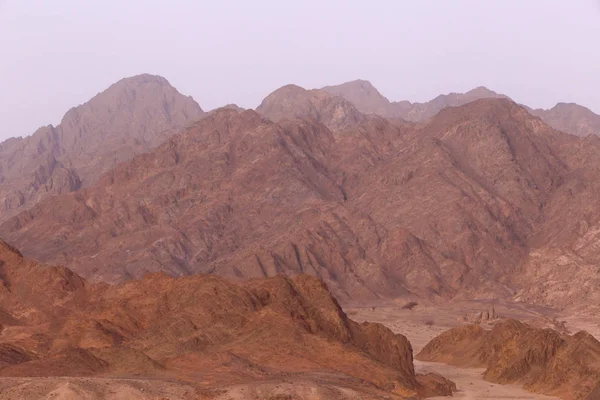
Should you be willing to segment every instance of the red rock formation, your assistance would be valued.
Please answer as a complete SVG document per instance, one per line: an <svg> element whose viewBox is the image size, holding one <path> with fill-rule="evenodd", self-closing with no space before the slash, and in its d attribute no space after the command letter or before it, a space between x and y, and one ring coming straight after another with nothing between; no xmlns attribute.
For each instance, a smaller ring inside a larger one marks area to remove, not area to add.
<svg viewBox="0 0 600 400"><path fill-rule="evenodd" d="M592 391L600 377L600 343L590 335L583 331L571 336L560 334L554 330L534 328L514 320L509 320L496 323L490 332L478 326L470 325L452 329L435 338L423 348L416 358L425 361L442 362L464 367L485 367L484 379L503 384L517 382L524 385L526 389L547 394L559 396L565 399L583 399Z"/></svg>
<svg viewBox="0 0 600 400"><path fill-rule="evenodd" d="M138 375L160 379L181 379L202 387L220 386L234 383L281 379L296 374L319 373L325 383L328 374L341 374L356 390L374 385L379 389L405 396L451 394L455 386L444 378L415 377L412 359L412 348L407 339L378 324L358 324L348 318L322 282L309 276L281 277L235 285L215 276L198 275L175 279L159 273L118 286L90 285L65 268L45 268L25 259L12 248L0 241L0 262L4 287L0 294L0 307L13 320L3 332L3 342L0 348L0 376L95 376L114 377Z"/></svg>

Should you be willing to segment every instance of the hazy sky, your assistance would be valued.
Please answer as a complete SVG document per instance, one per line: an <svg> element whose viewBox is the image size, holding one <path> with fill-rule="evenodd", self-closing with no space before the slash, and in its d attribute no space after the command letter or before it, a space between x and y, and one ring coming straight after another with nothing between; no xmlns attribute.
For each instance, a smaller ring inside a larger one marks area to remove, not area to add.
<svg viewBox="0 0 600 400"><path fill-rule="evenodd" d="M164 1L148 0L0 0L0 138L30 134L39 126L58 123L68 109L87 100L121 78L145 72L163 75L181 92L193 96L205 110L231 103L254 108L271 91L287 83L313 88L360 78L369 80L391 100L427 101L441 93L465 91L481 84L530 106L548 108L560 101L573 101L587 106L600 114L600 0L594 0L261 0Z"/></svg>

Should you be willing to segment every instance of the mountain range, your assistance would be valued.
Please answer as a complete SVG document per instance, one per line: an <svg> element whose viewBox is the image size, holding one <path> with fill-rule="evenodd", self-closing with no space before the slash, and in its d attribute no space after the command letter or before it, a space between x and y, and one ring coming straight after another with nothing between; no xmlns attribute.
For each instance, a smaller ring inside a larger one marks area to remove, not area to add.
<svg viewBox="0 0 600 400"><path fill-rule="evenodd" d="M204 116L199 107L190 106L185 97L175 97L196 113L169 108L174 115L195 116L198 121L173 134L157 147L128 160L99 175L83 175L82 186L48 198L9 218L0 226L1 236L27 255L43 262L66 265L88 279L114 283L160 271L176 276L211 272L234 279L308 273L323 279L338 297L345 300L416 296L435 299L504 297L557 307L579 306L583 295L596 296L590 289L597 280L594 264L600 259L595 243L600 219L596 209L599 190L596 180L600 139L596 136L578 137L558 131L507 98L479 88L464 95L445 95L422 107L422 115L442 110L426 121L417 123L364 112L358 97L343 98L323 90L306 90L290 84L268 95L256 111L227 107ZM128 87L137 82L166 85L165 80L143 76L120 82L115 87ZM360 86L361 92L375 93L365 81L341 85L346 89ZM538 278L522 281L522 275ZM565 281L567 274L579 277Z"/></svg>
<svg viewBox="0 0 600 400"><path fill-rule="evenodd" d="M400 118L408 121L421 122L428 120L443 109L449 107L457 107L479 99L490 98L510 98L505 95L497 93L481 86L465 93L453 93L441 95L426 103L412 103L408 101L391 102L376 89L369 81L361 80L356 80L333 86L327 86L321 89L327 92L344 98L354 104L358 110L364 113L375 114L390 118ZM540 109L534 109L524 106L531 114L540 117L545 123L558 130L578 136L600 135L600 116L583 106L573 103L560 103L548 110Z"/></svg>
<svg viewBox="0 0 600 400"><path fill-rule="evenodd" d="M600 117L580 105L560 104L549 110L533 110L481 86L464 94L442 95L428 103L390 102L366 80L309 90L290 84L274 91L253 111L230 105L207 112L159 76L141 75L119 81L84 104L68 111L59 125L41 128L29 137L8 139L0 144L0 312L0 376L110 377L141 376L162 381L192 382L197 391L251 382L310 381L326 394L319 398L379 398L451 395L457 386L439 375L416 375L409 341L379 324L353 322L338 304L387 300L437 302L496 299L558 309L597 312L600 301L600 181ZM518 335L547 338L546 333L508 322L489 334L478 330L452 331L420 354L427 360L449 359L470 347L473 357L452 361L459 365L473 363L497 372L491 380L504 383L502 358L489 356L491 348L515 357L536 390L564 369L564 360L584 343L592 349L584 356L596 360L596 346L582 334L533 343L525 356L495 342L497 336ZM557 393L585 383L580 398L600 379L584 365L568 383L561 381ZM558 355L555 368L544 368L542 381L537 381L539 346ZM468 333L468 344L453 338Z"/></svg>

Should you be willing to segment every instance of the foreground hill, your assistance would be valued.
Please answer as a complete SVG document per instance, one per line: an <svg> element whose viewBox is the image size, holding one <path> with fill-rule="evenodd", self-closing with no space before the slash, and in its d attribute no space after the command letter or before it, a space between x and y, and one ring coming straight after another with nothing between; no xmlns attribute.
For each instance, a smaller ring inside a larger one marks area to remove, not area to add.
<svg viewBox="0 0 600 400"><path fill-rule="evenodd" d="M142 376L147 378L184 381L198 388L222 387L247 382L291 379L295 376L317 376L321 385L335 385L345 379L345 385L376 397L386 392L405 397L452 393L453 384L438 376L415 376L411 345L404 336L394 334L382 325L368 323L358 324L348 318L320 281L306 276L291 278L278 277L236 285L215 276L199 275L177 279L158 273L119 286L91 285L68 269L43 267L23 258L17 250L0 241L0 262L1 268L0 307L2 343L0 347L0 377L100 376L110 378Z"/></svg>
<svg viewBox="0 0 600 400"><path fill-rule="evenodd" d="M560 334L550 329L535 328L514 320L507 320L497 323L489 332L476 325L463 326L446 331L426 345L416 358L423 361L441 362L463 367L486 368L484 378L492 382L504 384L511 383L518 383L535 392L559 396L565 399L591 399L592 391L600 380L600 343L591 335L583 331L579 332L572 336Z"/></svg>
<svg viewBox="0 0 600 400"><path fill-rule="evenodd" d="M345 99L352 103L358 110L364 113L380 115L389 118L401 118L408 121L419 122L425 122L445 108L461 106L480 99L491 98L509 98L503 94L499 94L484 87L478 87L465 93L452 93L439 96L429 102L421 103L412 103L408 101L393 102L384 97L369 81L357 80L334 86L325 86L322 90ZM531 114L539 117L548 125L558 130L578 136L600 135L600 116L585 107L572 103L560 103L548 110L527 108Z"/></svg>
<svg viewBox="0 0 600 400"><path fill-rule="evenodd" d="M30 207L48 195L68 193L96 182L98 177L119 163L130 159L135 155L145 152L161 143L172 133L203 115L203 111L193 99L182 95L162 77L147 75L141 75L119 81L87 102L68 111L58 126L49 126L41 128L32 135L24 138L12 138L0 143L0 222L19 211Z"/></svg>

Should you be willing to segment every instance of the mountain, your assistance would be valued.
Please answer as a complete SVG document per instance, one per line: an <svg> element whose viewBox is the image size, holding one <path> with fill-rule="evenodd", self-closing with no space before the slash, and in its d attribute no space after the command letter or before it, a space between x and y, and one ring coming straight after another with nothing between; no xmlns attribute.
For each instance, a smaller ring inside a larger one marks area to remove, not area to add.
<svg viewBox="0 0 600 400"><path fill-rule="evenodd" d="M35 204L46 196L67 193L92 184L104 173L119 163L130 159L135 155L148 151L159 144L171 134L203 115L203 111L193 99L182 95L162 77L149 75L140 75L119 81L86 103L68 111L58 126L49 126L41 128L32 135L24 138L12 138L0 143L0 197L2 201L0 221Z"/></svg>
<svg viewBox="0 0 600 400"><path fill-rule="evenodd" d="M419 125L391 122L379 116L362 114L334 131L316 120L314 108L297 108L297 97L289 97L286 110L293 110L276 124L253 111L219 110L180 132L152 151L120 165L103 176L95 185L45 200L0 225L3 238L21 248L24 254L45 262L67 265L90 280L114 282L162 270L175 276L209 272L232 278L244 278L307 274L321 278L341 300L420 296L438 300L493 297L530 299L539 304L561 307L579 306L591 287L571 279L561 267L567 253L578 259L569 272L595 283L592 267L595 253L592 234L598 223L596 172L600 143L589 138L579 138L556 131L518 105L506 99L486 99L443 110L427 123ZM291 88L304 106L316 93ZM338 97L317 93L316 98L338 103ZM551 280L539 282L536 274L553 275ZM544 264L534 262L536 253L545 255ZM577 247L584 238L590 246ZM575 197L572 208L564 206ZM584 251L591 255L584 263Z"/></svg>
<svg viewBox="0 0 600 400"><path fill-rule="evenodd" d="M236 111L241 113L242 112L246 109L243 108L238 106L238 105L231 103L233 104L228 104L222 107L209 111L209 113L213 113L223 109L228 109Z"/></svg>
<svg viewBox="0 0 600 400"><path fill-rule="evenodd" d="M506 96L495 92L481 86L465 93L452 93L439 96L429 102L421 103L412 103L408 101L393 102L389 100L378 91L369 81L361 80L356 80L333 86L325 86L322 90L345 99L351 103L362 113L380 115L387 118L401 118L408 121L417 122L425 122L445 108L461 106L479 99L492 98L509 98ZM541 118L544 122L555 129L578 136L586 136L591 134L600 136L600 116L585 107L572 103L560 103L548 110L526 108L531 114Z"/></svg>
<svg viewBox="0 0 600 400"><path fill-rule="evenodd" d="M597 115L587 108L574 103L560 103L551 109L547 110L540 109L532 110L532 114L538 116L548 124L556 129L579 136L595 135L600 136L600 115Z"/></svg>
<svg viewBox="0 0 600 400"><path fill-rule="evenodd" d="M425 103L412 103L408 101L391 102L378 91L369 81L361 80L357 80L334 86L328 86L321 89L336 96L342 97L355 105L360 112L370 114L375 114L383 116L387 118L401 118L408 121L417 122L422 122L428 120L443 109L449 107L457 107L474 101L479 99L490 98L507 98L506 96L498 94L484 87L478 87L464 94L458 93L452 93L445 95L441 95L430 101Z"/></svg>
<svg viewBox="0 0 600 400"><path fill-rule="evenodd" d="M398 116L408 121L421 122L429 119L447 107L458 107L480 99L497 98L509 99L507 96L494 92L484 87L478 87L466 93L453 93L441 95L430 101L425 103L412 103L407 101L403 101L394 103L395 107L400 110Z"/></svg>
<svg viewBox="0 0 600 400"><path fill-rule="evenodd" d="M310 118L325 125L332 130L341 130L355 126L363 120L364 116L349 101L322 90L307 90L295 85L287 85L275 91L266 97L256 109L257 113L275 122L279 122L283 119Z"/></svg>
<svg viewBox="0 0 600 400"><path fill-rule="evenodd" d="M380 93L369 81L363 80L356 80L333 86L327 86L320 89L336 96L342 97L350 102L362 113L379 115L390 118L400 118L401 110Z"/></svg>
<svg viewBox="0 0 600 400"><path fill-rule="evenodd" d="M40 266L24 258L16 249L0 241L0 309L2 341L0 348L0 377L101 377L106 380L138 376L155 381L182 381L198 389L224 388L251 382L288 382L296 380L314 380L314 387L342 385L353 393L362 393L361 398L381 399L396 394L402 398L426 395L451 395L456 386L440 376L416 376L414 370L411 345L404 336L395 334L380 324L354 322L347 317L321 281L307 276L279 277L236 285L215 276L198 275L175 279L157 273L116 286L90 284L66 268Z"/></svg>
<svg viewBox="0 0 600 400"><path fill-rule="evenodd" d="M587 332L581 331L572 336L561 334L550 329L535 328L514 320L507 320L497 323L489 332L476 325L463 326L446 331L426 345L416 358L423 361L441 362L463 367L486 368L483 376L487 380L499 384L516 383L523 384L525 388L535 392L558 396L564 399L587 399L591 392L600 380L600 342Z"/></svg>

